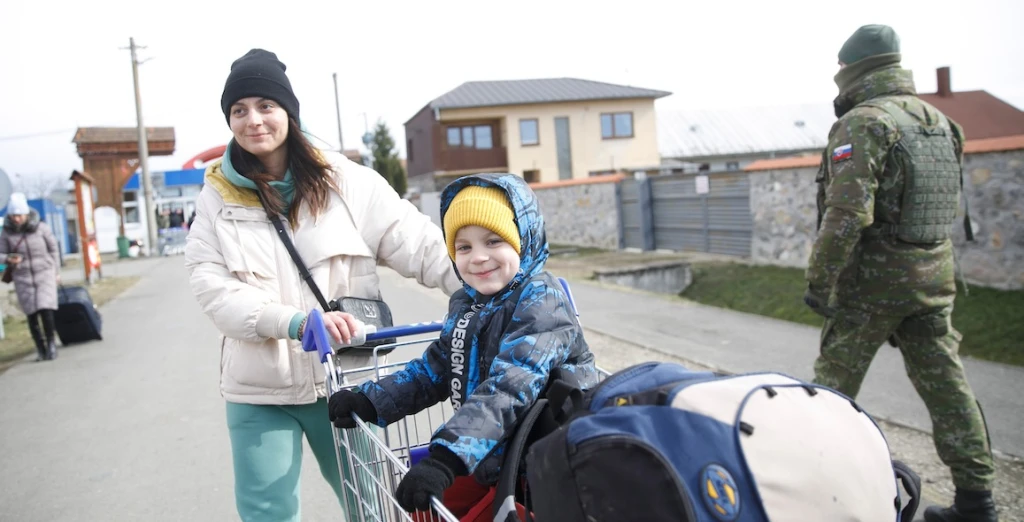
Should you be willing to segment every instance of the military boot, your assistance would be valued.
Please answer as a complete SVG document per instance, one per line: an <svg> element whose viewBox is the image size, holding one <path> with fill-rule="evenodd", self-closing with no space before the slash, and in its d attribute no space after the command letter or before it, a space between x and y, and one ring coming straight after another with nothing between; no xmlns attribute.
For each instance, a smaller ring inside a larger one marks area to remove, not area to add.
<svg viewBox="0 0 1024 522"><path fill-rule="evenodd" d="M926 522L997 522L998 518L991 491L971 491L957 489L955 496L954 504L950 507L942 508L935 506L928 507L923 515Z"/></svg>

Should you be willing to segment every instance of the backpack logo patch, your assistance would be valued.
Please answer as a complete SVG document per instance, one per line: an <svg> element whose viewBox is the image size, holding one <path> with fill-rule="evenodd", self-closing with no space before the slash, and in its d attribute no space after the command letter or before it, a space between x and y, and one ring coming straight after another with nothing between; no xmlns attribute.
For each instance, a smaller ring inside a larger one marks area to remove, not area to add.
<svg viewBox="0 0 1024 522"><path fill-rule="evenodd" d="M740 510L740 500L735 481L729 472L721 466L716 464L708 464L701 473L701 491L706 508L718 519L727 522L733 521L738 518Z"/></svg>

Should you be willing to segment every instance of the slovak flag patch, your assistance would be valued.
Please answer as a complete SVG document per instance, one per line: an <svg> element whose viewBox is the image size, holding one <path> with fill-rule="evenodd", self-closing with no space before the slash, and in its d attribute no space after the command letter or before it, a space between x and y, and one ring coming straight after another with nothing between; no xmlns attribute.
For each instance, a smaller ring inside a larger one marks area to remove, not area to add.
<svg viewBox="0 0 1024 522"><path fill-rule="evenodd" d="M837 162L848 159L852 157L852 144L848 144L840 146L834 149L832 155L832 161Z"/></svg>

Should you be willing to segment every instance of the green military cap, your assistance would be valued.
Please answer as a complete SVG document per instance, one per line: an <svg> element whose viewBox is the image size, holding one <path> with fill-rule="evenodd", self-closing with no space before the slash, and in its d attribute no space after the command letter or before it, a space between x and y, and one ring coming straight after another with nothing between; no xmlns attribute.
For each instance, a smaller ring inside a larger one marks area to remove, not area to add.
<svg viewBox="0 0 1024 522"><path fill-rule="evenodd" d="M838 54L839 61L844 64L849 65L868 57L884 54L900 53L900 41L898 36L892 28L885 25L873 24L863 26L856 30L853 34L844 44Z"/></svg>

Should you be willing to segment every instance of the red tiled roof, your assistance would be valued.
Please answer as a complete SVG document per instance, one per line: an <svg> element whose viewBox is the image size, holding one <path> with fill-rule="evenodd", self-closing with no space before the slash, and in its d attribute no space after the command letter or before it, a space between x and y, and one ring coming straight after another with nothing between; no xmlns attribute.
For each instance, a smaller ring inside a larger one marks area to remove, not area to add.
<svg viewBox="0 0 1024 522"><path fill-rule="evenodd" d="M968 141L989 138L1024 135L1024 112L983 90L954 92L947 96L941 96L936 93L919 94L920 98L931 104L963 127Z"/></svg>
<svg viewBox="0 0 1024 522"><path fill-rule="evenodd" d="M974 153L997 152L1024 149L1024 133L1019 135L985 139L969 140L964 144L965 153L969 154Z"/></svg>
<svg viewBox="0 0 1024 522"><path fill-rule="evenodd" d="M755 161L745 167L744 171L778 170L816 167L820 164L821 158L820 154L813 156L806 156L765 159Z"/></svg>
<svg viewBox="0 0 1024 522"><path fill-rule="evenodd" d="M540 182L530 183L529 186L535 190L567 186L604 183L612 183L620 181L627 177L622 174L609 174L589 177L585 178L578 178L547 182Z"/></svg>
<svg viewBox="0 0 1024 522"><path fill-rule="evenodd" d="M984 139L968 140L964 146L964 153L969 154L1018 150L1024 149L1024 132L1017 135ZM749 172L756 171L780 170L817 167L820 163L820 156L804 156L757 160L746 166L744 170Z"/></svg>

